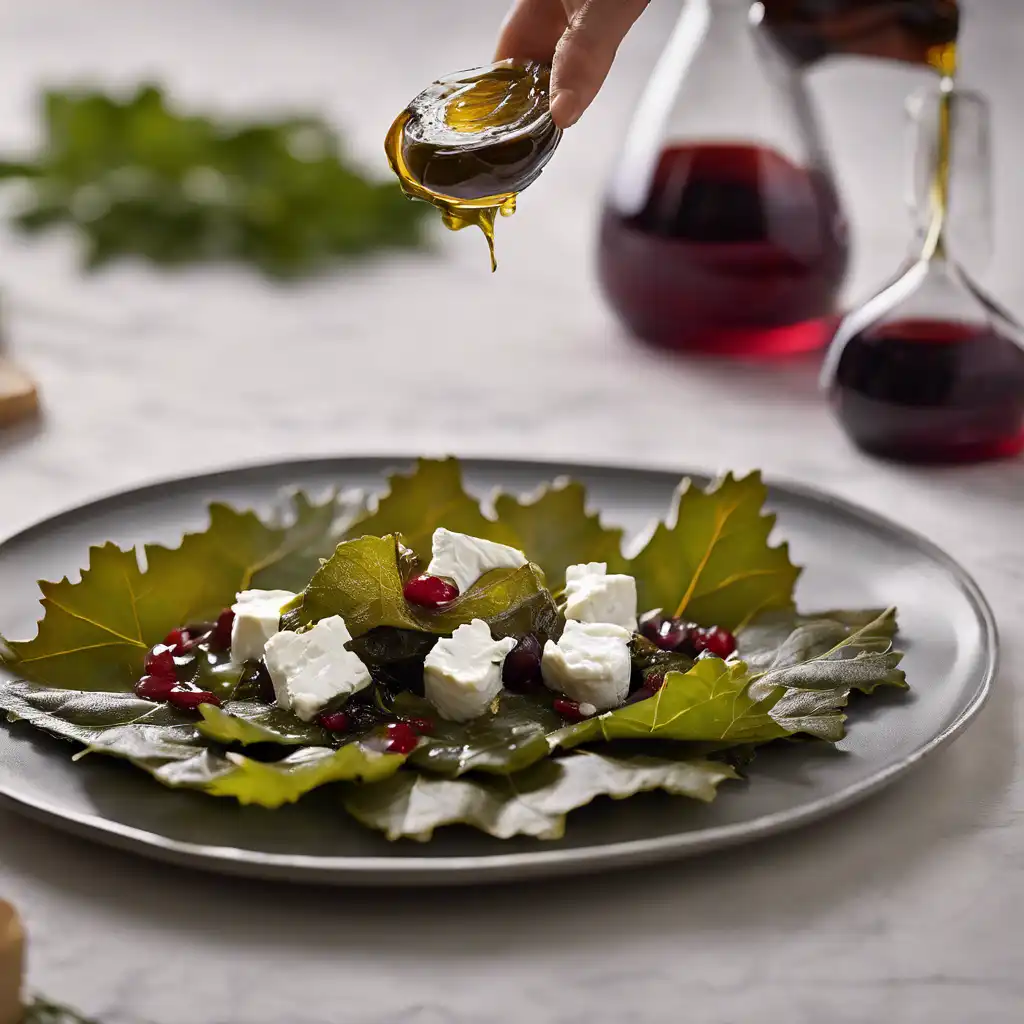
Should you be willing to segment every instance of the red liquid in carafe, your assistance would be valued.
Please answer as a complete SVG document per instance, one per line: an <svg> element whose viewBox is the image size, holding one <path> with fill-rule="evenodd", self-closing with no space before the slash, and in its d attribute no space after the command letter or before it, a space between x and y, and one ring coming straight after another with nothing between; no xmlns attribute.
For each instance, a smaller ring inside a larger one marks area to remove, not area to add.
<svg viewBox="0 0 1024 1024"><path fill-rule="evenodd" d="M799 168L775 151L750 145L704 144L668 148L662 153L640 211L623 213L610 204L604 209L599 250L599 275L606 297L626 326L638 337L660 347L716 353L765 356L789 354L819 348L829 340L835 327L836 301L848 262L847 227L833 186L825 174Z"/></svg>
<svg viewBox="0 0 1024 1024"><path fill-rule="evenodd" d="M851 338L840 356L831 395L837 415L855 444L872 454L904 461L946 463L977 461L1014 455L1024 450L1024 350L988 325L915 319L884 324Z"/></svg>

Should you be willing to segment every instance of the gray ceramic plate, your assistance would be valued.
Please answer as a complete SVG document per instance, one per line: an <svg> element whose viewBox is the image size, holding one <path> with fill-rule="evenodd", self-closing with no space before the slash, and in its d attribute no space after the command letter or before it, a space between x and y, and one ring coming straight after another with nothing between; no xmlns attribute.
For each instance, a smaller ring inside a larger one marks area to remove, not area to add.
<svg viewBox="0 0 1024 1024"><path fill-rule="evenodd" d="M333 812L322 793L280 811L242 808L196 794L168 791L123 764L97 757L72 765L67 746L22 724L0 726L0 798L27 814L88 838L163 859L224 872L299 881L344 884L453 884L579 872L697 853L775 833L832 813L885 786L960 732L981 708L993 679L998 645L991 612L969 576L931 543L878 517L807 489L774 485L770 498L797 562L807 567L797 594L802 609L898 605L912 696L860 702L840 750L814 746L761 753L748 783L727 785L712 806L655 795L599 804L572 814L564 841L497 841L466 829L443 829L430 844L390 843ZM410 461L398 459L340 459L252 468L161 484L100 501L47 520L0 545L0 630L12 638L32 636L38 607L36 581L76 573L92 544L113 540L123 545L150 540L177 543L183 530L203 527L207 502L216 499L259 510L272 504L280 489L294 485L315 491L339 485L380 488L385 472ZM465 463L468 483L480 494L496 486L523 492L563 472L582 480L606 518L637 532L664 513L680 475L640 470L479 461Z"/></svg>

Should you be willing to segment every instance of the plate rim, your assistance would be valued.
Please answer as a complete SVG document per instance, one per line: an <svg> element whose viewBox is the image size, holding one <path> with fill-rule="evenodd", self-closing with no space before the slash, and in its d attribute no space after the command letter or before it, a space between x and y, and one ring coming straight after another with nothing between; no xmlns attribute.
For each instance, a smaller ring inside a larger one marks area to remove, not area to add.
<svg viewBox="0 0 1024 1024"><path fill-rule="evenodd" d="M829 796L749 820L697 831L582 848L534 850L507 854L430 857L328 857L271 853L186 842L89 814L61 809L45 800L19 794L0 782L0 805L38 821L106 845L180 865L210 871L310 884L363 885L468 885L596 871L699 854L787 832L854 805L881 790L958 737L988 702L1000 665L999 629L993 610L974 578L960 563L929 538L878 513L808 484L763 474L768 489L793 495L885 532L930 558L952 576L969 602L981 628L980 651L984 660L984 673L968 704L952 722L898 761ZM0 557L5 549L69 518L100 512L129 498L151 498L173 486L213 484L248 473L259 475L294 470L297 475L350 467L378 470L408 465L427 455L341 455L236 464L199 473L178 475L111 491L59 510L0 539ZM600 472L681 478L715 479L719 475L701 469L601 462L522 459L476 455L458 458L462 467L507 465L561 476Z"/></svg>

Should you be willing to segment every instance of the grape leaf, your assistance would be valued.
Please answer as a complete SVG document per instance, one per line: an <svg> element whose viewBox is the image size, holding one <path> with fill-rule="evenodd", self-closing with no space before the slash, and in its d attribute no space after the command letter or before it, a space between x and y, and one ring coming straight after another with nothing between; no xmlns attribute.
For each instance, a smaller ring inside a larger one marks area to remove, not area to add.
<svg viewBox="0 0 1024 1024"><path fill-rule="evenodd" d="M603 526L598 515L587 512L585 488L577 482L561 481L543 488L535 495L524 499L498 493L494 501L495 519L485 516L477 499L466 493L458 459L433 460L420 459L411 473L394 475L389 478L390 491L379 499L377 510L355 523L349 536L399 534L425 565L430 560L432 533L439 527L507 544L522 550L542 569L553 585L562 585L566 566L589 561L609 562L609 571L618 571L624 561L621 552L622 530Z"/></svg>
<svg viewBox="0 0 1024 1024"><path fill-rule="evenodd" d="M902 657L883 634L893 613L886 611L880 619L842 637L833 646L807 657L806 638L818 639L814 625L799 627L763 670L754 674L743 661L725 662L715 658L699 659L688 673L669 672L661 689L652 697L557 731L550 740L553 746L570 747L601 740L632 740L645 738L727 746L760 744L802 733L835 743L845 735L845 707L853 687L869 692L880 685L906 686L904 675L897 667Z"/></svg>
<svg viewBox="0 0 1024 1024"><path fill-rule="evenodd" d="M831 689L856 689L869 694L882 685L906 689L905 674L898 667L902 659L902 653L894 651L892 639L896 631L895 610L887 609L866 624L856 628L829 620L800 622L756 677L751 691L761 693L782 688L785 692L772 714L778 719L788 696L806 690L825 692Z"/></svg>
<svg viewBox="0 0 1024 1024"><path fill-rule="evenodd" d="M790 607L799 570L790 562L787 543L772 548L768 540L776 519L762 511L768 493L758 473L739 479L729 474L706 493L686 480L677 492L674 508L665 522L659 524L645 548L627 563L627 571L636 576L640 609L662 608L666 614L683 617L702 624L737 629L769 609Z"/></svg>
<svg viewBox="0 0 1024 1024"><path fill-rule="evenodd" d="M233 600L236 592L251 586L275 587L309 568L320 536L333 547L339 504L335 497L317 506L303 496L293 497L287 526L270 527L253 512L240 512L222 504L211 505L208 529L185 535L178 549L149 544L144 547L145 570L135 549L122 550L110 543L90 549L89 567L82 571L80 581L40 582L44 614L35 639L23 642L9 641L0 650L0 659L21 677L68 689L113 691L130 689L140 676L146 651L176 626L214 617Z"/></svg>
<svg viewBox="0 0 1024 1024"><path fill-rule="evenodd" d="M256 702L230 701L223 708L208 704L200 706L201 718L196 724L197 731L207 739L227 745L238 744L243 746L270 743L288 746L332 746L331 734L315 723L306 723L290 712L277 707Z"/></svg>
<svg viewBox="0 0 1024 1024"><path fill-rule="evenodd" d="M364 537L339 544L334 555L319 568L303 593L300 604L286 612L283 620L287 626L306 624L334 615L342 615L353 637L384 627L443 635L474 619L496 620L513 627L519 618L526 632L538 618L557 623L558 614L541 573L535 566L529 565L514 570L500 569L487 573L452 604L436 612L415 609L405 601L398 560L397 537ZM526 615L519 615L523 606L529 606Z"/></svg>
<svg viewBox="0 0 1024 1024"><path fill-rule="evenodd" d="M495 774L509 774L519 771L549 755L547 735L561 723L561 717L551 709L551 701L503 691L493 712L464 723L452 722L439 718L431 705L425 700L408 693L400 694L394 702L395 711L404 717L428 717L433 723L433 729L410 757L410 765L432 773L454 777L473 771Z"/></svg>
<svg viewBox="0 0 1024 1024"><path fill-rule="evenodd" d="M420 459L411 473L389 476L389 491L379 498L375 510L357 521L348 533L350 539L362 536L401 535L405 544L415 552L425 566L432 556L432 534L438 527L506 544L513 544L516 538L508 528L484 516L478 501L464 490L460 462L455 457L440 460Z"/></svg>
<svg viewBox="0 0 1024 1024"><path fill-rule="evenodd" d="M623 572L622 529L602 526L600 517L586 510L586 490L581 483L565 481L541 489L538 494L529 499L519 499L505 493L495 497L494 506L499 523L510 530L515 538L512 544L529 555L531 561L540 566L551 586L556 589L564 585L566 567L571 565L592 562L605 562L610 573Z"/></svg>
<svg viewBox="0 0 1024 1024"><path fill-rule="evenodd" d="M810 615L801 615L790 609L771 612L761 615L737 634L738 655L754 673L767 669L776 659L781 648L788 648L798 660L816 656L827 651L857 630L870 628L871 634L892 640L896 631L896 615L887 615L884 609L821 612Z"/></svg>
<svg viewBox="0 0 1024 1024"><path fill-rule="evenodd" d="M123 693L96 693L48 688L15 681L0 683L0 710L6 711L10 721L24 721L61 738L79 742L86 748L80 755L96 753L125 759L169 787L194 789L216 796L232 796L241 803L275 808L329 782L363 779L377 781L395 772L405 760L405 756L383 752L383 744L376 736L341 748L301 747L280 761L265 763L209 745L190 717L165 705L151 703Z"/></svg>
<svg viewBox="0 0 1024 1024"><path fill-rule="evenodd" d="M706 802L713 800L720 782L738 777L725 763L699 760L683 761L639 757L623 759L585 752L539 763L511 776L445 779L403 771L382 782L344 788L344 806L351 815L365 825L384 832L390 841L404 837L427 842L439 826L467 824L502 840L521 834L549 840L563 837L566 814L604 795L621 800L640 792L658 789Z"/></svg>
<svg viewBox="0 0 1024 1024"><path fill-rule="evenodd" d="M393 775L405 760L403 755L394 754L361 741L349 743L337 749L318 747L303 747L272 763L261 762L231 751L220 757L207 751L204 756L170 764L156 773L161 782L169 786L199 789L212 796L233 797L242 805L252 804L272 809L294 802L313 790L330 783L358 780L373 783Z"/></svg>

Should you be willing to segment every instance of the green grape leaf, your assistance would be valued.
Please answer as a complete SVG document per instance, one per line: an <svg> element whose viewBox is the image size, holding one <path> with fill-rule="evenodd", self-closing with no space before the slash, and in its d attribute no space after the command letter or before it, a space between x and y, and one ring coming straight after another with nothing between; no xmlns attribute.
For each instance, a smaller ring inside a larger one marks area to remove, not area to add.
<svg viewBox="0 0 1024 1024"><path fill-rule="evenodd" d="M344 808L362 824L384 832L389 840L406 838L427 842L439 826L466 824L503 840L521 834L551 841L564 836L566 815L602 796L624 799L643 791L660 790L706 802L713 800L719 783L738 775L725 763L701 760L685 761L639 757L624 759L585 752L539 763L510 776L440 778L403 771L382 782L344 788Z"/></svg>
<svg viewBox="0 0 1024 1024"><path fill-rule="evenodd" d="M494 501L495 512L499 523L510 530L515 539L510 543L526 553L534 563L540 566L552 587L556 589L564 585L566 568L570 565L593 562L607 562L609 573L624 572L625 561L622 555L622 529L603 526L598 515L587 511L585 489L581 483L567 481L542 488L538 494L528 499L519 499L507 494L499 494Z"/></svg>
<svg viewBox="0 0 1024 1024"><path fill-rule="evenodd" d="M667 615L683 617L704 625L715 625L735 630L770 609L791 607L798 570L790 561L786 543L773 548L768 542L776 519L762 511L768 493L757 472L739 480L730 474L706 492L685 481L677 493L675 507L666 522L659 524L645 548L628 563L627 571L636 576L640 609L662 608Z"/></svg>
<svg viewBox="0 0 1024 1024"><path fill-rule="evenodd" d="M406 758L359 740L335 749L319 747L301 747L280 760L266 763L230 751L220 757L207 751L204 756L169 764L155 774L167 786L198 789L212 796L233 797L242 805L252 804L272 809L297 801L306 794L329 783L358 781L372 783L386 779L397 771Z"/></svg>
<svg viewBox="0 0 1024 1024"><path fill-rule="evenodd" d="M811 615L801 615L789 609L765 613L737 633L738 655L754 673L767 669L779 656L780 651L786 649L789 657L798 661L815 657L829 650L857 630L868 630L864 635L875 635L892 641L896 632L896 616L881 609L825 611Z"/></svg>
<svg viewBox="0 0 1024 1024"><path fill-rule="evenodd" d="M222 707L207 704L200 707L201 718L196 724L197 731L207 739L226 745L239 744L244 746L268 743L290 746L333 746L331 734L315 723L305 723L289 711L253 701L231 701Z"/></svg>
<svg viewBox="0 0 1024 1024"><path fill-rule="evenodd" d="M433 532L440 527L505 544L514 544L516 537L507 527L484 516L478 501L464 490L460 463L455 457L441 460L420 459L411 474L395 474L389 477L389 491L379 498L376 509L365 517L356 521L349 534L350 538L365 536L401 535L403 541L420 559L424 568L431 558Z"/></svg>
<svg viewBox="0 0 1024 1024"><path fill-rule="evenodd" d="M549 756L548 734L561 724L560 716L552 710L551 701L503 691L494 710L480 717L464 723L449 722L441 718L427 701L408 693L400 694L394 704L396 712L404 717L428 718L433 722L433 729L410 757L410 765L428 772L454 777L474 771L496 774L511 774Z"/></svg>
<svg viewBox="0 0 1024 1024"><path fill-rule="evenodd" d="M302 594L301 603L285 612L285 625L305 625L336 614L342 616L354 638L383 627L442 635L451 634L456 627L477 618L498 622L504 629L531 628L538 622L545 622L553 629L560 619L541 572L532 564L516 569L497 569L486 574L450 605L434 613L412 607L404 599L396 536L366 536L339 544L333 556L320 567Z"/></svg>
<svg viewBox="0 0 1024 1024"><path fill-rule="evenodd" d="M318 551L328 555L335 545L340 514L343 526L352 518L352 507L341 507L336 496L318 505L296 494L283 516L285 525L269 527L253 511L240 512L222 504L210 505L210 524L203 532L186 534L179 548L145 545L145 570L135 549L123 550L110 543L91 549L89 563L78 581L40 582L44 615L35 638L26 642L7 641L0 658L21 677L68 689L120 691L130 690L141 674L145 653L177 625L212 618L233 601L236 592L254 586L273 588L307 578L319 562Z"/></svg>
<svg viewBox="0 0 1024 1024"><path fill-rule="evenodd" d="M699 659L687 673L669 672L662 687L652 697L554 732L550 740L553 746L570 747L597 741L650 739L724 746L758 744L802 734L837 743L845 734L845 708L852 688L870 692L879 686L905 687L905 677L898 667L902 656L885 636L893 612L886 612L877 620L839 638L832 647L821 650L815 625L800 625L761 671L753 673L743 661L725 662L715 658ZM806 639L819 645L809 652Z"/></svg>
<svg viewBox="0 0 1024 1024"><path fill-rule="evenodd" d="M439 527L507 544L523 551L540 567L553 585L562 585L566 566L590 561L608 562L610 572L620 571L625 562L621 553L622 529L603 526L598 515L587 511L585 487L576 482L563 481L541 488L537 494L523 499L500 493L494 499L494 519L485 515L478 500L466 492L457 459L441 460L420 459L411 473L390 476L388 492L380 498L377 509L355 523L349 536L396 534L416 553L423 567L430 561L432 534Z"/></svg>
<svg viewBox="0 0 1024 1024"><path fill-rule="evenodd" d="M281 760L266 764L207 743L190 717L167 706L151 703L123 693L99 693L47 688L15 681L0 683L0 707L11 721L24 721L55 736L84 745L83 754L100 754L125 759L169 787L195 789L214 796L234 797L241 803L273 808L298 800L302 795L330 782L358 780L378 781L399 769L406 757L383 752L383 744L376 736L336 749L321 747L300 747Z"/></svg>

